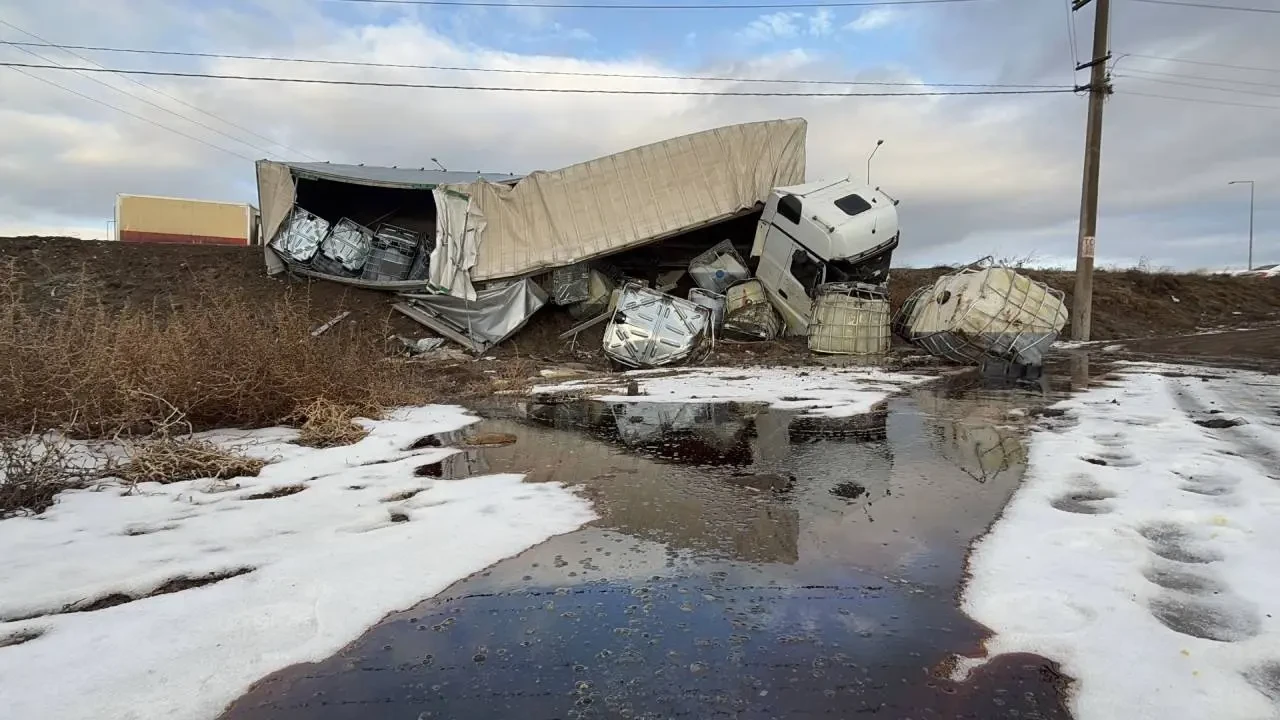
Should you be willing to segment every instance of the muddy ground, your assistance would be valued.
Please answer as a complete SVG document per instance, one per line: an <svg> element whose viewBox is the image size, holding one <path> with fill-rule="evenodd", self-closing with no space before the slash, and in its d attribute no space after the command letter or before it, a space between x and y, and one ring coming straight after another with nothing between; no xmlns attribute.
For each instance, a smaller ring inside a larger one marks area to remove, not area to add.
<svg viewBox="0 0 1280 720"><path fill-rule="evenodd" d="M402 334L419 338L431 334L390 309L391 295L306 278L268 277L265 273L261 248L128 244L60 238L0 238L0 263L13 262L23 274L22 289L26 301L53 309L78 288L94 294L110 307L164 307L186 303L212 287L233 287L247 298L267 303L288 296L307 300L317 325L348 309L353 313L343 324L354 324L372 335ZM1280 322L1280 278L1156 274L1130 271L1099 271L1095 277L1095 305L1092 334L1094 340L1165 337L1215 328L1240 328ZM537 314L526 328L494 351L495 356L561 362L574 360L603 368L604 359L598 350L602 327L582 333L575 344L557 337L576 322L556 307ZM811 360L802 338L746 345L721 344L708 362L799 364ZM890 279L891 301L895 311L910 293L947 271L943 268L894 270ZM1067 272L1025 271L1029 275L1067 293L1069 306L1074 274Z"/></svg>

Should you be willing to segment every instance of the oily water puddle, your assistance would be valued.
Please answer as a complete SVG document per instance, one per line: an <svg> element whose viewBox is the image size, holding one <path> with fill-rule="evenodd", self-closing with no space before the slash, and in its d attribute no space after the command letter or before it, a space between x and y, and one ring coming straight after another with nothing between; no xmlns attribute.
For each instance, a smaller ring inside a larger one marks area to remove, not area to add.
<svg viewBox="0 0 1280 720"><path fill-rule="evenodd" d="M226 711L228 720L664 718L1068 718L1061 699L1066 681L1048 661L1034 656L1002 656L960 683L947 679L951 657L978 653L985 631L956 609L968 545L987 530L1023 477L1026 423L1008 415L1009 409L1045 406L1088 383L1088 370L1048 368L1039 383L997 387L980 379L942 381L895 396L867 416L820 420L759 405L634 403L498 404L479 409L486 420L473 429L517 435L514 445L459 452L432 470L447 480L497 472L527 472L529 482L560 481L581 487L594 502L601 519L492 566L405 612L393 614L329 660L286 668L261 682Z"/></svg>

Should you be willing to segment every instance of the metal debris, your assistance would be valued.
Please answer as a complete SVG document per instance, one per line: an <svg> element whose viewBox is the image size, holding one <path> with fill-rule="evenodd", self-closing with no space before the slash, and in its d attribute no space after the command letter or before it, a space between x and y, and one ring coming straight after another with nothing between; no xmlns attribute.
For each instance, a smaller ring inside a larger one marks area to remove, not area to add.
<svg viewBox="0 0 1280 720"><path fill-rule="evenodd" d="M531 316L547 303L547 294L529 278L500 288L492 288L479 291L474 301L447 295L401 294L407 300L392 306L398 311L443 336L479 354L501 342L522 328Z"/></svg>
<svg viewBox="0 0 1280 720"><path fill-rule="evenodd" d="M733 339L747 341L766 341L776 339L783 331L783 322L769 301L759 280L752 279L739 283L727 289L725 296L725 309L724 332L725 336Z"/></svg>
<svg viewBox="0 0 1280 720"><path fill-rule="evenodd" d="M558 305L565 306L587 300L590 296L591 270L588 264L584 262L556 268L552 272L551 284L553 302Z"/></svg>
<svg viewBox="0 0 1280 720"><path fill-rule="evenodd" d="M311 332L311 337L315 338L326 332L342 320L351 314L350 311L343 311Z"/></svg>
<svg viewBox="0 0 1280 720"><path fill-rule="evenodd" d="M383 224L372 238L370 251L362 270L361 278L365 280L384 281L402 281L409 278L419 250L418 233Z"/></svg>
<svg viewBox="0 0 1280 720"><path fill-rule="evenodd" d="M329 232L330 224L322 218L300 207L294 207L289 216L271 243L271 247L290 259L299 262L306 262L312 259L323 240Z"/></svg>
<svg viewBox="0 0 1280 720"><path fill-rule="evenodd" d="M619 363L631 367L655 367L675 363L687 358L700 346L710 327L711 319L709 308L648 288L634 282L629 282L622 288L617 307L605 332L603 343L604 354Z"/></svg>
<svg viewBox="0 0 1280 720"><path fill-rule="evenodd" d="M339 263L347 272L357 273L362 269L368 258L372 248L373 232L367 228L347 218L342 218L333 227L320 245L320 256Z"/></svg>

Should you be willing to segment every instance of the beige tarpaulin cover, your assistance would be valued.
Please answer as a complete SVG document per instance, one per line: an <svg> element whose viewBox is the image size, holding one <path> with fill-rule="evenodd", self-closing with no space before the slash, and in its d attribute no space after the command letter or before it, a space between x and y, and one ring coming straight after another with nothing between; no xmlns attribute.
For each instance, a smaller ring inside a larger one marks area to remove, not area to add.
<svg viewBox="0 0 1280 720"><path fill-rule="evenodd" d="M476 233L441 227L437 242L465 245L472 236L478 244L470 280L477 281L525 275L634 247L727 218L765 201L773 187L803 183L805 170L806 121L800 118L733 125L671 139L549 172L535 172L511 186L482 181L448 187L471 196L467 219L485 223ZM462 258L470 253L459 248L451 254Z"/></svg>
<svg viewBox="0 0 1280 720"><path fill-rule="evenodd" d="M259 206L261 210L262 234L264 244L272 240L294 205L296 190L295 182L287 165L263 160L256 163L259 197Z"/></svg>

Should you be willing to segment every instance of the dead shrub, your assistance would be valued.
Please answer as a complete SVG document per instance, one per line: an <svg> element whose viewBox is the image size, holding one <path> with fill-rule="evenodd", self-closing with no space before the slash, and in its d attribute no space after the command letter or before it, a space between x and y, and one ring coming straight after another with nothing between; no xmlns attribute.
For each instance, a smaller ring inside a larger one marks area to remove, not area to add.
<svg viewBox="0 0 1280 720"><path fill-rule="evenodd" d="M287 420L294 424L300 424L300 433L296 442L301 445L319 448L332 447L353 444L361 440L368 434L367 430L353 421L357 416L376 420L382 416L382 409L369 405L338 404L325 398L320 398L294 412Z"/></svg>
<svg viewBox="0 0 1280 720"><path fill-rule="evenodd" d="M315 339L308 298L285 292L277 302L253 304L230 288L195 286L192 296L180 304L117 308L108 307L83 283L51 313L23 301L21 277L12 263L0 266L0 416L0 432L12 434L32 426L62 428L77 436L147 435L155 432L176 410L196 430L227 427L258 427L276 424L318 400L361 408L428 403L435 397L430 371L410 363L387 362L380 340L359 333L355 323L341 323ZM174 282L195 283L191 278L174 278Z"/></svg>
<svg viewBox="0 0 1280 720"><path fill-rule="evenodd" d="M20 437L0 438L0 519L22 514L38 514L52 505L60 491L87 487L100 478L110 465L107 460L84 449L78 451L65 438L28 434Z"/></svg>
<svg viewBox="0 0 1280 720"><path fill-rule="evenodd" d="M126 443L125 453L127 460L114 474L129 485L147 482L167 483L208 478L213 479L226 479L256 476L267 463L263 460L250 457L207 441L188 438L162 437Z"/></svg>

